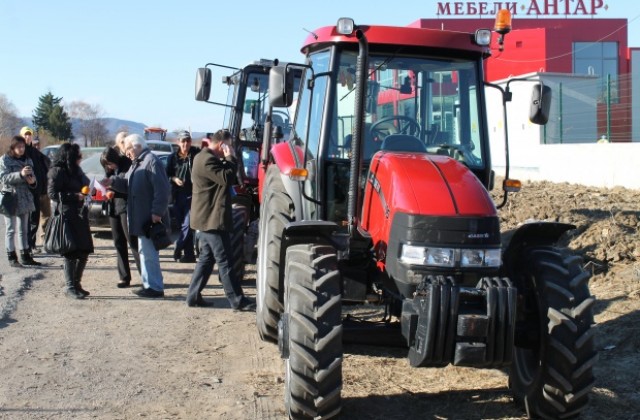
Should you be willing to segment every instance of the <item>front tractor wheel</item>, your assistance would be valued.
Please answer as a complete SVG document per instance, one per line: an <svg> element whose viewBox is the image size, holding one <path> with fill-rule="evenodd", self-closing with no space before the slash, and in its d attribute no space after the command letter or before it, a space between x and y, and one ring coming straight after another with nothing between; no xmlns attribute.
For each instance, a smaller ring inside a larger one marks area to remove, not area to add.
<svg viewBox="0 0 640 420"><path fill-rule="evenodd" d="M578 415L587 406L589 393L594 383L593 368L598 356L594 348L594 339L592 307L594 302L588 288L589 273L582 268L582 260L566 251L551 247L529 248L523 255L520 266L524 270L511 278L518 278L519 307L518 326L512 364L509 377L509 384L517 401L524 404L529 417L550 418L570 418Z"/></svg>
<svg viewBox="0 0 640 420"><path fill-rule="evenodd" d="M342 365L342 337L340 279L335 251L332 247L305 244L292 246L287 250L285 280L285 310L279 324L279 346L285 362L285 405L290 419L327 419L335 417L341 410Z"/></svg>
<svg viewBox="0 0 640 420"><path fill-rule="evenodd" d="M261 207L258 246L257 275L256 287L257 291L256 300L256 322L259 334L262 339L275 342L277 338L277 331L278 321L283 310L279 295L280 289L280 254L282 235L286 224L294 220L294 212L293 201L286 191L277 165L271 165L267 171L264 191L265 195Z"/></svg>

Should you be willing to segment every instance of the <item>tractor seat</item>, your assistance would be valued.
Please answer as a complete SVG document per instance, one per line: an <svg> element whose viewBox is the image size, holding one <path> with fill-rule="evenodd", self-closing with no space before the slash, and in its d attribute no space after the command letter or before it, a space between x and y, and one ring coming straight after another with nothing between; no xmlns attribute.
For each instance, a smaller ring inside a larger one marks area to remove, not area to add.
<svg viewBox="0 0 640 420"><path fill-rule="evenodd" d="M390 134L383 141L380 150L391 151L405 152L422 153L426 153L427 151L425 144L415 137L407 134Z"/></svg>

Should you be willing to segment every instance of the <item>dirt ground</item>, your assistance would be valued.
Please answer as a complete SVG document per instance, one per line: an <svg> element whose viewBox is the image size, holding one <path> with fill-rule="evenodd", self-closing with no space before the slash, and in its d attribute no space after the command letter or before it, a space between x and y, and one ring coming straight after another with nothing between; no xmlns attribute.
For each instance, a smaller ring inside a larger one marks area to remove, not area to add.
<svg viewBox="0 0 640 420"><path fill-rule="evenodd" d="M183 301L194 265L173 263L170 249L161 252L161 263L165 274L166 298L162 300L139 300L130 289L116 289L115 255L108 234L95 237L96 254L92 256L82 285L92 293L85 301L73 301L63 297L61 261L59 257L37 256L46 266L39 269L10 269L3 255L0 268L0 419L196 419L284 419L282 363L276 346L259 340L253 314L232 312L215 277L205 291L205 297L216 304L213 308L187 308ZM576 224L577 229L565 237L562 242L584 258L586 267L594 273L589 288L597 298L596 315L597 347L601 351L591 403L583 419L640 419L640 238L640 191L592 188L566 184L526 183L522 192L510 195L509 202L500 212L505 231L527 220L554 220ZM512 402L505 371L450 367L442 369L411 369L405 357L406 350L397 349L345 346L342 419L523 419L526 413ZM248 296L255 295L255 267L249 266L243 285Z"/></svg>

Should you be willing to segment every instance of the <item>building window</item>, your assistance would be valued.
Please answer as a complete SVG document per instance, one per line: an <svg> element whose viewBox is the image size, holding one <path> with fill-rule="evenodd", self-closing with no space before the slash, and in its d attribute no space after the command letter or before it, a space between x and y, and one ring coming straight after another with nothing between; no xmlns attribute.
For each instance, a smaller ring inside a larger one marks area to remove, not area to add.
<svg viewBox="0 0 640 420"><path fill-rule="evenodd" d="M577 74L599 75L601 87L599 97L600 102L606 101L608 92L610 92L612 102L617 102L618 96L618 47L616 42L575 42L573 45L573 72Z"/></svg>

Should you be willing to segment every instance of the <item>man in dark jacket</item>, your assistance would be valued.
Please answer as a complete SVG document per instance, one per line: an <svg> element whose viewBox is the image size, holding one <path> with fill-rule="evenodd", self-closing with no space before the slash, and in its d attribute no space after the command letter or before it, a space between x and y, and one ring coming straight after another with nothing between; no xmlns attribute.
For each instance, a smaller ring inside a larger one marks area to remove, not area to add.
<svg viewBox="0 0 640 420"><path fill-rule="evenodd" d="M35 252L36 246L37 233L40 223L41 211L50 216L51 213L50 208L46 209L41 207L42 204L46 205L49 201L47 195L47 174L51 163L50 159L32 145L33 139L33 130L29 127L25 126L20 131L20 135L25 138L26 144L25 155L31 159L33 163L33 171L36 177L37 183L37 187L31 190L33 197L36 210L30 213L29 240L29 248L31 253Z"/></svg>
<svg viewBox="0 0 640 420"><path fill-rule="evenodd" d="M204 300L201 293L206 286L213 269L214 263L218 264L219 279L232 308L242 311L255 311L255 303L244 295L239 280L232 269L233 265L230 233L233 229L231 201L231 188L236 182L237 159L229 142L231 135L227 130L220 130L214 134L209 145L195 156L192 173L193 193L191 209L191 228L198 230L199 248L199 258L195 268L187 294L186 304L191 307L210 306L210 303Z"/></svg>
<svg viewBox="0 0 640 420"><path fill-rule="evenodd" d="M182 263L195 263L193 232L190 226L190 210L192 198L192 182L191 180L193 161L199 150L198 148L192 146L192 139L189 131L182 131L178 133L177 139L179 148L168 157L166 168L168 177L172 187L173 205L173 212L180 230L178 237L175 242L173 259ZM184 256L181 255L184 250Z"/></svg>
<svg viewBox="0 0 640 420"><path fill-rule="evenodd" d="M148 298L164 298L164 283L159 258L159 252L155 247L152 239L147 236L151 224L161 223L165 226L169 225L168 207L170 194L170 187L164 167L158 158L150 151L145 140L139 134L130 134L125 139L125 153L132 160L132 164L124 179L113 176L101 181L103 185L119 192L127 193L127 209L129 233L133 237L137 237L142 283L142 287L134 292L137 296Z"/></svg>

